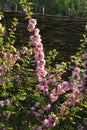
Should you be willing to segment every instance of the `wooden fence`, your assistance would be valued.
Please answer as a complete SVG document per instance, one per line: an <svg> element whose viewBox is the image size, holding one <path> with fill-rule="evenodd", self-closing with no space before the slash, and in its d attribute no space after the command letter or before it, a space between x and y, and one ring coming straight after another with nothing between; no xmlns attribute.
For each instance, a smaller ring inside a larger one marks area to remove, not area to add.
<svg viewBox="0 0 87 130"><path fill-rule="evenodd" d="M55 49L59 52L59 55L57 57L56 62L65 61L69 60L70 56L76 53L77 50L80 45L80 40L82 37L82 35L84 32L85 27L87 19L85 18L74 17L70 17L66 16L66 17L59 16L55 16L45 15L37 14L34 16L33 17L37 19L38 22L37 27L39 27L43 42L42 42L44 46L44 49L46 53L50 50ZM19 25L17 28L16 36L17 34L16 44L22 44L22 41L25 44L27 44L27 42L29 39L29 35L30 35L27 29L28 20L24 20L25 16L22 12L14 13L11 12L7 13L5 12L4 14L5 18L4 23L8 28L11 24L11 21L13 17L17 17L19 20Z"/></svg>

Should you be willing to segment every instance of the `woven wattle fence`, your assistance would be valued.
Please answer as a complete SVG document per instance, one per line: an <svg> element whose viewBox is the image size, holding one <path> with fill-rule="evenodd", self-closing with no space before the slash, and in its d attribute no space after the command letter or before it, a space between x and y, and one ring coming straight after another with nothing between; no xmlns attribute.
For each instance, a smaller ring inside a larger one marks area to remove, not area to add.
<svg viewBox="0 0 87 130"><path fill-rule="evenodd" d="M78 48L80 45L80 40L82 37L83 32L84 34L85 25L87 21L87 19L86 18L72 17L65 17L53 16L37 14L38 15L32 16L38 20L38 25L37 25L41 31L40 33L42 37L45 50L45 52L49 52L47 51L55 49L59 52L59 55L57 57L56 62L65 61L69 60L69 57L77 52ZM28 33L27 28L28 20L25 20L25 16L24 13L20 12L16 13L11 12L7 13L5 12L4 14L5 18L4 22L5 26L10 27L13 16L14 17L18 18L19 24L18 28L17 26L16 37L17 35L16 43L17 45L26 44L29 39L29 31Z"/></svg>

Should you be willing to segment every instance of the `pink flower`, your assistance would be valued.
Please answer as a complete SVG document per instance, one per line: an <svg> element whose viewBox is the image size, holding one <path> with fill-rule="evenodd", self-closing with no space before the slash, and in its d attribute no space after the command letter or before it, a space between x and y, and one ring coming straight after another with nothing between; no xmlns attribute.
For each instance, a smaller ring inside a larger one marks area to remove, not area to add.
<svg viewBox="0 0 87 130"><path fill-rule="evenodd" d="M52 128L53 127L57 124L58 120L58 119L54 113L52 113L50 114L48 119L44 119L44 121L42 121L42 125L48 128Z"/></svg>
<svg viewBox="0 0 87 130"><path fill-rule="evenodd" d="M3 105L5 105L3 100L0 101L0 106L3 107L5 106Z"/></svg>
<svg viewBox="0 0 87 130"><path fill-rule="evenodd" d="M39 82L45 86L49 84L47 84L47 79L46 78L42 78L42 80L43 81Z"/></svg>
<svg viewBox="0 0 87 130"><path fill-rule="evenodd" d="M48 94L49 86L47 85L44 86L44 91L43 92L47 94Z"/></svg>
<svg viewBox="0 0 87 130"><path fill-rule="evenodd" d="M62 84L62 88L66 91L70 90L70 86L68 82L66 81L65 80Z"/></svg>
<svg viewBox="0 0 87 130"><path fill-rule="evenodd" d="M57 73L57 74L61 76L64 72L63 71L62 69L59 69Z"/></svg>
<svg viewBox="0 0 87 130"><path fill-rule="evenodd" d="M72 74L72 78L76 78L78 75L79 77L80 69L81 68L76 67L73 72Z"/></svg>
<svg viewBox="0 0 87 130"><path fill-rule="evenodd" d="M39 43L37 44L35 49L38 51L43 51L43 44Z"/></svg>
<svg viewBox="0 0 87 130"><path fill-rule="evenodd" d="M58 98L58 96L53 94L54 93L50 93L49 97L50 97L51 102L55 102Z"/></svg>
<svg viewBox="0 0 87 130"><path fill-rule="evenodd" d="M43 76L42 78L39 74L38 77L38 81L41 83L43 79Z"/></svg>
<svg viewBox="0 0 87 130"><path fill-rule="evenodd" d="M33 112L36 117L40 117L41 115L41 114L37 112Z"/></svg>
<svg viewBox="0 0 87 130"><path fill-rule="evenodd" d="M36 19L30 19L29 21L29 25L31 23L33 23L36 27L37 21Z"/></svg>
<svg viewBox="0 0 87 130"><path fill-rule="evenodd" d="M58 121L58 117L57 119L56 115L53 114L52 117L49 117L49 125L50 129L51 127L55 127Z"/></svg>
<svg viewBox="0 0 87 130"><path fill-rule="evenodd" d="M87 29L87 23L85 26L85 29Z"/></svg>
<svg viewBox="0 0 87 130"><path fill-rule="evenodd" d="M83 41L86 43L87 43L87 38Z"/></svg>
<svg viewBox="0 0 87 130"><path fill-rule="evenodd" d="M75 97L75 98L79 99L82 98L82 93L78 90L74 90L73 93Z"/></svg>
<svg viewBox="0 0 87 130"><path fill-rule="evenodd" d="M28 28L27 27L28 31L33 32L34 28L35 30L35 25L33 23L29 23Z"/></svg>
<svg viewBox="0 0 87 130"><path fill-rule="evenodd" d="M60 110L61 115L64 115L66 111L66 108L68 104L65 100L65 102L61 104L61 112Z"/></svg>
<svg viewBox="0 0 87 130"><path fill-rule="evenodd" d="M46 120L42 121L43 126L49 127L49 120L48 119L44 119Z"/></svg>
<svg viewBox="0 0 87 130"><path fill-rule="evenodd" d="M69 93L68 95L67 93L67 98L69 103L73 102L71 101L76 102L74 101L75 97L73 93Z"/></svg>
<svg viewBox="0 0 87 130"><path fill-rule="evenodd" d="M11 53L7 52L8 53L4 53L4 57L9 59L13 58L13 55Z"/></svg>
<svg viewBox="0 0 87 130"><path fill-rule="evenodd" d="M38 102L37 102L35 103L35 107L37 107L41 104Z"/></svg>
<svg viewBox="0 0 87 130"><path fill-rule="evenodd" d="M33 40L34 36L32 34L30 37L31 42Z"/></svg>
<svg viewBox="0 0 87 130"><path fill-rule="evenodd" d="M37 66L36 70L38 73L42 71L44 71L44 66L43 65L41 66Z"/></svg>
<svg viewBox="0 0 87 130"><path fill-rule="evenodd" d="M34 34L36 37L39 33L41 31L37 28L35 29L34 30Z"/></svg>
<svg viewBox="0 0 87 130"><path fill-rule="evenodd" d="M2 20L2 17L0 15L0 20Z"/></svg>
<svg viewBox="0 0 87 130"><path fill-rule="evenodd" d="M74 70L74 72L80 73L78 72L80 72L80 68L78 67L77 66Z"/></svg>
<svg viewBox="0 0 87 130"><path fill-rule="evenodd" d="M56 77L55 79L54 75L50 75L49 79L48 80L48 84L52 83L56 83Z"/></svg>
<svg viewBox="0 0 87 130"><path fill-rule="evenodd" d="M40 35L39 34L36 36L31 36L30 39L33 45L35 46L39 45L39 44L42 40Z"/></svg>
<svg viewBox="0 0 87 130"><path fill-rule="evenodd" d="M37 19L30 19L29 22L28 27L28 31L33 32L37 23L36 20Z"/></svg>
<svg viewBox="0 0 87 130"><path fill-rule="evenodd" d="M40 85L36 85L36 90L38 90L41 91L39 90L43 91L44 90L44 86L39 84Z"/></svg>
<svg viewBox="0 0 87 130"><path fill-rule="evenodd" d="M38 61L43 61L44 57L45 57L43 52L40 53L35 55L35 59Z"/></svg>
<svg viewBox="0 0 87 130"><path fill-rule="evenodd" d="M28 11L25 7L25 9L23 9L26 15L28 15Z"/></svg>
<svg viewBox="0 0 87 130"><path fill-rule="evenodd" d="M76 78L77 76L77 72L73 72L72 77L72 78Z"/></svg>
<svg viewBox="0 0 87 130"><path fill-rule="evenodd" d="M45 58L45 56L43 50L43 45L41 43L42 40L40 35L39 34L40 30L37 28L35 28L35 27L37 23L35 19L30 19L29 22L28 26L28 30L34 33L30 38L32 45L34 45L35 49L34 50L35 58L37 62L37 69L36 67L38 82L39 80L40 84L36 86L36 89L40 91L43 91L43 93L47 94L49 89L49 86L47 84L47 79L45 84L45 81L43 84L43 78L44 80L47 74L47 71L45 69L45 64L46 62L44 58Z"/></svg>
<svg viewBox="0 0 87 130"><path fill-rule="evenodd" d="M15 55L13 56L16 57L18 58L20 55L20 51L17 51Z"/></svg>
<svg viewBox="0 0 87 130"><path fill-rule="evenodd" d="M86 130L84 126L80 125L78 126L78 130Z"/></svg>
<svg viewBox="0 0 87 130"><path fill-rule="evenodd" d="M47 75L47 71L45 70L41 70L37 72L37 73L38 78L40 76L41 77L45 77Z"/></svg>
<svg viewBox="0 0 87 130"><path fill-rule="evenodd" d="M5 84L5 79L4 81L1 77L0 79L0 85Z"/></svg>
<svg viewBox="0 0 87 130"><path fill-rule="evenodd" d="M87 53L83 53L85 54L82 54L82 57L84 60L87 59Z"/></svg>
<svg viewBox="0 0 87 130"><path fill-rule="evenodd" d="M30 107L31 111L35 111L35 107L31 107L31 109Z"/></svg>
<svg viewBox="0 0 87 130"><path fill-rule="evenodd" d="M15 80L16 79L19 79L20 76L18 75L14 75Z"/></svg>
<svg viewBox="0 0 87 130"><path fill-rule="evenodd" d="M57 87L57 94L58 96L65 93L65 91L63 87L61 87L63 86L59 84Z"/></svg>
<svg viewBox="0 0 87 130"><path fill-rule="evenodd" d="M25 47L21 50L21 54L25 54L28 49L29 48Z"/></svg>
<svg viewBox="0 0 87 130"><path fill-rule="evenodd" d="M84 123L87 127L87 118L84 118Z"/></svg>
<svg viewBox="0 0 87 130"><path fill-rule="evenodd" d="M47 104L44 108L43 106L43 110L46 111L50 109L51 108L51 104Z"/></svg>
<svg viewBox="0 0 87 130"><path fill-rule="evenodd" d="M44 59L42 61L38 61L37 64L38 68L44 68L45 64L46 63Z"/></svg>

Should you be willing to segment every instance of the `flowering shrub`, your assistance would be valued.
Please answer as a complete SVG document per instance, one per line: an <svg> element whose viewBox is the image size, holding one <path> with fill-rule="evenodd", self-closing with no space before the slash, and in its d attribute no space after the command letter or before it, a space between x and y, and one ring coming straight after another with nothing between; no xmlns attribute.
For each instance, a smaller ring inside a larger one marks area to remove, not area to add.
<svg viewBox="0 0 87 130"><path fill-rule="evenodd" d="M38 98L39 94L32 89L36 81L37 80L33 81L33 77L35 80L36 79L35 75L33 73L32 69L29 69L28 65L30 65L30 61L32 53L32 48L30 42L29 44L26 48L26 46L23 46L19 49L18 50L15 46L15 38L16 26L18 25L18 21L15 17L12 22L12 27L7 30L0 22L0 128L1 130L8 129L24 129L29 126L29 122L27 122L27 112L30 105L27 106L28 102L30 102L32 99L32 102L36 102L33 100L37 100L34 98ZM3 15L1 13L1 19ZM32 78L32 74L33 76Z"/></svg>
<svg viewBox="0 0 87 130"><path fill-rule="evenodd" d="M37 27L37 20L33 18L30 18L32 13L31 12L29 16L30 8L31 3L27 5L26 1L21 0L20 3L27 16L29 19L27 30L31 33L30 40L28 47L24 46L18 49L15 46L15 33L18 22L15 17L12 22L12 26L8 31L0 22L0 129L3 130L60 130L86 130L87 126L87 88L86 90L87 82L87 54L85 49L86 43L86 34L82 36L84 36L83 42L81 45L80 51L76 55L71 58L73 62L68 64L74 63L75 66L72 71L70 76L67 78L63 77L69 67L65 66L69 63L61 63L60 65L54 65L52 68L51 64L57 54L56 50L50 51L49 56L45 57L40 31ZM32 57L36 58L35 59L36 67L35 69L30 68L31 64ZM1 17L3 16L1 13Z"/></svg>
<svg viewBox="0 0 87 130"><path fill-rule="evenodd" d="M42 114L40 112L36 113L35 110L35 108L33 108L33 115L40 118L41 126L37 128L33 129L36 130L40 129L40 130L44 129L48 129L54 127L58 121L59 120L53 112L54 110L56 113L55 107L58 107L56 103L55 103L61 95L66 98L64 102L63 100L63 103L60 103L60 116L68 115L69 113L69 108L75 106L77 104L79 104L80 106L82 99L83 95L82 90L83 92L82 82L82 78L80 76L80 69L79 67L75 67L74 72L73 70L71 78L69 82L65 81L62 81L61 78L57 79L57 75L51 75L47 76L47 72L44 65L45 65L46 61L44 61L44 56L45 58L43 51L43 47L41 43L41 36L39 34L39 30L35 28L36 24L36 20L35 19L31 19L29 20L28 29L29 31L34 33L35 34L30 37L31 42L35 48L34 50L35 58L37 62L37 69L36 67L37 75L39 83L40 84L36 85L36 90L41 91L45 98L48 98L48 101L46 101L47 105L39 109L43 110L42 111ZM46 111L50 110L48 114L49 114L47 119L47 112L45 116L44 109ZM52 108L54 105L54 109ZM32 111L30 112L31 114L32 112ZM51 118L51 119L49 118L50 116ZM72 120L74 119L72 118L71 118ZM61 75L60 72L59 74ZM42 115L43 114L44 114L44 116ZM65 129L67 126L64 128ZM42 118L42 122L41 120ZM69 128L69 125L68 126ZM71 127L70 128L71 130Z"/></svg>

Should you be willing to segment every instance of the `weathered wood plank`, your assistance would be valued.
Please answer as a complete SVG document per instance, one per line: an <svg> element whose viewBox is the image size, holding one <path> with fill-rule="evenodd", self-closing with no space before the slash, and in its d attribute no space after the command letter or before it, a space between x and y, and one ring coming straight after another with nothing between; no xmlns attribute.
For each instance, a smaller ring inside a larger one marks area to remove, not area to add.
<svg viewBox="0 0 87 130"><path fill-rule="evenodd" d="M58 57L57 58L58 61L64 61L69 60L70 55L71 55L75 54L77 50L80 45L80 43L79 41L82 37L83 31L84 33L85 25L87 20L86 18L74 17L70 18L67 16L61 17L63 16L54 16L46 15L36 14L36 15L32 17L37 18L38 22L37 28L38 27L39 27L41 31L40 33L42 37L45 50L46 53L49 49L51 49L56 48L59 53ZM17 29L16 36L17 34L16 44L21 44L23 41L25 45L26 43L27 45L27 41L29 38L29 31L28 33L27 28L28 20L25 20L24 17L25 17L24 13L20 12L16 13L11 12L7 13L6 12L4 13L5 17L4 24L8 27L10 26L12 18L15 17L17 17L19 20L19 25Z"/></svg>

